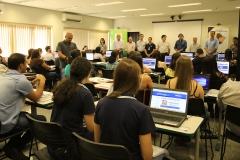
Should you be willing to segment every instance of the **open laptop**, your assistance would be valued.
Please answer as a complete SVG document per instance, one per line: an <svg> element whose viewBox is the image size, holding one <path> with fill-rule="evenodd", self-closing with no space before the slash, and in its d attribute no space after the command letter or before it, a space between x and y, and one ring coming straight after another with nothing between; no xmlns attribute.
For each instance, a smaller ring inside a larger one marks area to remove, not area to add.
<svg viewBox="0 0 240 160"><path fill-rule="evenodd" d="M111 52L113 51L106 51L106 56L107 58L111 56Z"/></svg>
<svg viewBox="0 0 240 160"><path fill-rule="evenodd" d="M147 68L155 70L156 66L156 59L150 58L143 58L143 63Z"/></svg>
<svg viewBox="0 0 240 160"><path fill-rule="evenodd" d="M165 56L165 61L166 65L170 65L172 57L173 56Z"/></svg>
<svg viewBox="0 0 240 160"><path fill-rule="evenodd" d="M197 82L201 84L204 90L204 94L207 94L208 90L209 92L210 86L210 75L208 74L203 75L199 74L195 74L197 75L193 75L193 79Z"/></svg>
<svg viewBox="0 0 240 160"><path fill-rule="evenodd" d="M94 59L94 54L92 53L86 53L86 59L90 60L91 61L95 60Z"/></svg>
<svg viewBox="0 0 240 160"><path fill-rule="evenodd" d="M229 62L217 61L217 66L219 71L227 75L228 73L229 75Z"/></svg>
<svg viewBox="0 0 240 160"><path fill-rule="evenodd" d="M179 54L187 56L191 59L193 58L193 53L186 53L184 52Z"/></svg>
<svg viewBox="0 0 240 160"><path fill-rule="evenodd" d="M224 60L225 56L225 54L218 54L218 61L220 61Z"/></svg>
<svg viewBox="0 0 240 160"><path fill-rule="evenodd" d="M153 87L151 94L150 106L150 110L154 121L156 123L167 125L175 127L179 127L184 121L187 117L187 110L188 106L189 92L184 90L176 90L158 87Z"/></svg>

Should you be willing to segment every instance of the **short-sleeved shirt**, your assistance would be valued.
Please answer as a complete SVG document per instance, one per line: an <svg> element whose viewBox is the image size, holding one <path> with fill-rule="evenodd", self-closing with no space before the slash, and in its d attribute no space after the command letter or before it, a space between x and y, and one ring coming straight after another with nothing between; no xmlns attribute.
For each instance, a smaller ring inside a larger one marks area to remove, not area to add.
<svg viewBox="0 0 240 160"><path fill-rule="evenodd" d="M159 43L158 41L157 47L161 54L162 53L168 53L168 52L171 47L169 42L165 41L166 42L161 41Z"/></svg>
<svg viewBox="0 0 240 160"><path fill-rule="evenodd" d="M194 71L198 73L201 73L202 71L202 67L201 67L203 63L203 61L205 57L195 57L192 61L194 67Z"/></svg>
<svg viewBox="0 0 240 160"><path fill-rule="evenodd" d="M148 42L138 40L136 46L137 46L137 50L140 52L143 52L147 43Z"/></svg>
<svg viewBox="0 0 240 160"><path fill-rule="evenodd" d="M33 58L35 59L31 59L30 63L30 67L34 68L35 67L36 68L37 66L37 70L39 70L41 74L43 74L45 77L48 72L45 68L42 67L42 65L44 62L42 59L38 58Z"/></svg>
<svg viewBox="0 0 240 160"><path fill-rule="evenodd" d="M83 125L83 119L84 115L94 114L95 110L95 106L93 100L92 95L90 91L82 87L80 87L80 89L73 97L71 102L61 105L57 105L54 103L51 116L51 122L56 122L60 124L62 126L66 136L69 143L70 144L72 144L72 132L75 132L79 134L79 135L83 135L84 134Z"/></svg>
<svg viewBox="0 0 240 160"><path fill-rule="evenodd" d="M104 63L104 60L101 53L95 53L94 55L94 59L100 59L102 63L103 61Z"/></svg>
<svg viewBox="0 0 240 160"><path fill-rule="evenodd" d="M167 68L166 72L165 70L165 75L170 77L174 77L175 71L170 68Z"/></svg>
<svg viewBox="0 0 240 160"><path fill-rule="evenodd" d="M201 45L198 43L194 43L192 44L191 44L189 48L189 52L196 52L198 48L199 50L201 48Z"/></svg>
<svg viewBox="0 0 240 160"><path fill-rule="evenodd" d="M214 48L218 49L219 43L218 39L216 38L212 39L210 38L206 40L205 47L206 48L211 51L212 50L216 49ZM217 49L215 52L210 55L217 55Z"/></svg>
<svg viewBox="0 0 240 160"><path fill-rule="evenodd" d="M69 63L65 68L64 74L66 77L70 77L70 69L71 65Z"/></svg>
<svg viewBox="0 0 240 160"><path fill-rule="evenodd" d="M174 49L177 50L175 49L179 50L184 49L181 51L185 51L187 47L187 41L183 39L182 41L178 40L176 41Z"/></svg>
<svg viewBox="0 0 240 160"><path fill-rule="evenodd" d="M111 63L107 62L106 65L106 69L109 70L114 70L118 64L118 62Z"/></svg>
<svg viewBox="0 0 240 160"><path fill-rule="evenodd" d="M156 130L150 111L145 105L134 99L124 98L117 98L111 99L107 98L103 98L98 102L97 106L94 120L96 124L100 125L101 134L100 141L102 143L113 144L117 144L125 146L131 154L133 160L142 160L140 144L139 143L139 135L145 135L150 133Z"/></svg>
<svg viewBox="0 0 240 160"><path fill-rule="evenodd" d="M67 43L64 39L64 41L59 42L56 49L57 51L61 51L63 55L67 56L68 57L70 56L70 52L74 49L78 49L75 43L71 42L72 43ZM65 68L65 67L67 64L66 60L61 58L60 59L60 68Z"/></svg>
<svg viewBox="0 0 240 160"><path fill-rule="evenodd" d="M8 132L15 126L17 122L19 117L18 116L20 112L25 104L25 100L26 96L27 95L33 91L33 89L30 81L28 81L24 75L15 70L9 70L7 73L3 73L1 77L0 78L1 85L0 104L0 110L1 130L1 134L7 133Z"/></svg>
<svg viewBox="0 0 240 160"><path fill-rule="evenodd" d="M153 43L149 44L151 43L149 43L145 45L145 48L148 54L152 53L153 50L156 49L156 45Z"/></svg>
<svg viewBox="0 0 240 160"><path fill-rule="evenodd" d="M121 48L123 49L124 45L124 42L121 40L117 41L119 40L115 40L113 45L114 49Z"/></svg>
<svg viewBox="0 0 240 160"><path fill-rule="evenodd" d="M129 43L129 41L126 45L126 51L129 51L127 52L131 51L135 51L135 46L136 48L135 43L136 42Z"/></svg>

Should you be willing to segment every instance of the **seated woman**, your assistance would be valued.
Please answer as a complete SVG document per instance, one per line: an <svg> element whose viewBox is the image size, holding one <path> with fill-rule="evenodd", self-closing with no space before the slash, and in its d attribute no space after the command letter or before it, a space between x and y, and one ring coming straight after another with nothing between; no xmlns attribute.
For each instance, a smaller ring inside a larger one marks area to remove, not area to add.
<svg viewBox="0 0 240 160"><path fill-rule="evenodd" d="M220 80L222 79L224 83L227 79L227 78L223 73L218 70L217 64L216 60L212 57L206 57L205 59L204 57L202 69L202 74L210 74L211 78L210 76L210 84L215 81ZM212 103L208 103L208 110L210 113L210 117L214 118L214 114L213 105ZM217 104L215 106L215 117L218 118L219 116L219 108ZM220 89L220 85L219 88L213 88L216 89ZM211 85L210 86L211 88Z"/></svg>
<svg viewBox="0 0 240 160"><path fill-rule="evenodd" d="M94 131L94 117L95 107L91 93L86 86L82 85L89 79L91 68L90 62L86 59L81 57L77 57L71 64L70 77L68 77L59 82L59 83L53 90L53 99L54 105L52 111L51 118L51 122L56 122L60 124L63 128L64 132L66 136L66 139L69 144L71 148L71 160L78 160L78 157L73 140L72 132L75 132L84 137L93 140L93 136L92 132ZM66 160L69 153L62 150L58 148L54 148L48 147L48 151L52 158L56 160ZM83 118L86 124L87 129L83 127Z"/></svg>
<svg viewBox="0 0 240 160"><path fill-rule="evenodd" d="M88 46L86 45L84 45L82 49L84 51L88 50Z"/></svg>
<svg viewBox="0 0 240 160"><path fill-rule="evenodd" d="M167 68L166 63L164 61L164 57L165 57L163 53L162 55L159 51L155 51L155 52L157 63L158 68L164 68L165 71Z"/></svg>
<svg viewBox="0 0 240 160"><path fill-rule="evenodd" d="M109 70L114 70L116 67L118 63L119 56L119 52L117 51L113 51L112 50L111 55L109 58L108 62L106 64L106 69Z"/></svg>
<svg viewBox="0 0 240 160"><path fill-rule="evenodd" d="M31 48L28 50L27 63L29 66L31 61L31 57L32 51L35 49Z"/></svg>
<svg viewBox="0 0 240 160"><path fill-rule="evenodd" d="M68 58L68 64L65 68L65 70L64 74L66 77L70 77L70 70L71 64L74 59L78 57L81 57L81 52L77 49L73 49L70 54L72 55L69 57Z"/></svg>
<svg viewBox="0 0 240 160"><path fill-rule="evenodd" d="M237 65L237 61L233 59L233 54L231 50L230 49L226 49L225 52L225 57L223 61L225 61L229 62L230 66L236 66Z"/></svg>
<svg viewBox="0 0 240 160"><path fill-rule="evenodd" d="M94 60L101 60L99 61L104 62L103 56L102 56L101 52L101 48L100 47L96 47L95 53L94 56Z"/></svg>
<svg viewBox="0 0 240 160"><path fill-rule="evenodd" d="M171 62L169 66L165 72L165 75L169 77L174 77L175 72L175 68L177 59L181 56L179 53L174 53L172 56Z"/></svg>
<svg viewBox="0 0 240 160"><path fill-rule="evenodd" d="M130 57L130 59L135 60L133 61L137 62L141 69L141 73L140 78L141 78L140 85L140 90L147 90L145 89L151 90L153 86L153 84L152 80L150 76L146 74L144 74L144 68L143 63L142 56L138 54L132 54Z"/></svg>
<svg viewBox="0 0 240 160"><path fill-rule="evenodd" d="M40 53L38 49L36 49L32 51L31 55L31 59L30 66L36 73L44 75L46 79L48 79L52 78L54 80L46 80L49 81L49 86L50 90L52 87L52 83L53 85L56 81L57 83L58 75L55 73L57 72L52 72L56 70L54 69L56 68L52 68L45 63L41 58L40 60L41 56Z"/></svg>
<svg viewBox="0 0 240 160"><path fill-rule="evenodd" d="M152 160L152 156L153 152L152 145L151 132L156 130L153 120L148 107L143 104L135 99L134 95L138 92L140 83L140 78L142 70L136 62L128 58L124 58L116 67L114 73L114 85L113 92L109 95L98 102L94 119L95 123L94 128L94 138L95 142L122 145L126 147L129 151L133 160Z"/></svg>

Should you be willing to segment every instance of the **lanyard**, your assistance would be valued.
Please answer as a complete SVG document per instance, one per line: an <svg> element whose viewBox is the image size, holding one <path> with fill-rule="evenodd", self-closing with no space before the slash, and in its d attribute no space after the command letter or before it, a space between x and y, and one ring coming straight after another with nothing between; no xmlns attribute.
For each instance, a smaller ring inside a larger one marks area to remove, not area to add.
<svg viewBox="0 0 240 160"><path fill-rule="evenodd" d="M83 87L83 88L89 91L90 91L86 86L80 83L77 84Z"/></svg>
<svg viewBox="0 0 240 160"><path fill-rule="evenodd" d="M116 98L123 98L132 99L136 100L136 98L129 96L120 96Z"/></svg>

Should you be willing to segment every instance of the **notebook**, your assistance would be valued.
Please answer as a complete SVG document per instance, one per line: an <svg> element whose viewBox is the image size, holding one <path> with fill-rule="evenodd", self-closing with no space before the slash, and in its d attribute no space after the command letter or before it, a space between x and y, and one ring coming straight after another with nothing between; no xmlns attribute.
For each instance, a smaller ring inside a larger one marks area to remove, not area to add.
<svg viewBox="0 0 240 160"><path fill-rule="evenodd" d="M210 75L208 74L204 74L206 75L193 75L193 79L197 82L201 84L204 90L204 94L207 94L208 90L209 92L210 86Z"/></svg>
<svg viewBox="0 0 240 160"><path fill-rule="evenodd" d="M165 61L166 65L170 65L172 57L173 56L165 56Z"/></svg>
<svg viewBox="0 0 240 160"><path fill-rule="evenodd" d="M217 66L219 71L225 74L229 74L229 62L217 61Z"/></svg>
<svg viewBox="0 0 240 160"><path fill-rule="evenodd" d="M94 59L94 54L92 53L86 53L86 59L93 61Z"/></svg>
<svg viewBox="0 0 240 160"><path fill-rule="evenodd" d="M147 68L155 70L156 64L156 59L150 58L143 58L143 63Z"/></svg>
<svg viewBox="0 0 240 160"><path fill-rule="evenodd" d="M167 125L175 127L179 127L184 121L187 117L187 112L189 95L188 91L182 90L178 90L163 88L154 86L151 93L150 104L150 109L154 122L160 124Z"/></svg>
<svg viewBox="0 0 240 160"><path fill-rule="evenodd" d="M190 58L193 58L193 53L183 53L185 52L179 54L187 56Z"/></svg>
<svg viewBox="0 0 240 160"><path fill-rule="evenodd" d="M113 51L106 51L106 57L110 57L111 56L111 52Z"/></svg>

